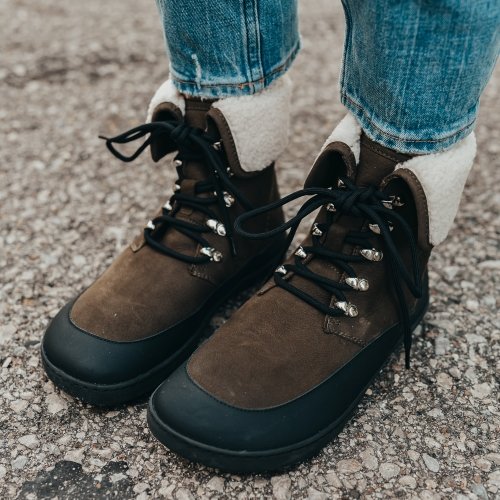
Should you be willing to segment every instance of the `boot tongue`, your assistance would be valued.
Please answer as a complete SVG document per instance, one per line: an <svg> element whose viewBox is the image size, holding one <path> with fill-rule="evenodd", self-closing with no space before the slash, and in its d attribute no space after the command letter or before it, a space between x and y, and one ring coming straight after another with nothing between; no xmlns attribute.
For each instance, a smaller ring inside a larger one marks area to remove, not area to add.
<svg viewBox="0 0 500 500"><path fill-rule="evenodd" d="M211 106L214 101L203 100L192 98L185 98L185 104L184 123L192 127L204 130L206 129L206 115ZM207 179L207 168L202 162L193 160L185 160L182 167L182 171L181 192L188 195L195 195L195 187L198 181ZM187 253L191 252L196 248L197 244L191 239L176 230L168 230L162 241L163 244L178 251ZM188 221L192 223L196 221L201 224L206 217L206 215L195 210L188 206L181 206L176 215L176 218ZM201 197L210 195L209 194L201 195Z"/></svg>
<svg viewBox="0 0 500 500"><path fill-rule="evenodd" d="M388 175L393 172L396 165L411 158L411 155L399 153L376 143L372 140L363 132L361 138L360 158L353 177L355 184L361 187L365 187L369 185L379 186L384 178Z"/></svg>
<svg viewBox="0 0 500 500"><path fill-rule="evenodd" d="M207 113L211 107L213 100L204 100L193 98L185 98L185 108L184 123L192 127L205 130L207 125ZM195 161L186 161L183 167L183 175L188 179L195 181L206 179L207 175L206 167L202 163Z"/></svg>
<svg viewBox="0 0 500 500"><path fill-rule="evenodd" d="M184 119L186 124L192 127L199 128L203 130L206 128L206 117L207 113L211 107L214 100L204 100L193 98L185 98L185 112Z"/></svg>

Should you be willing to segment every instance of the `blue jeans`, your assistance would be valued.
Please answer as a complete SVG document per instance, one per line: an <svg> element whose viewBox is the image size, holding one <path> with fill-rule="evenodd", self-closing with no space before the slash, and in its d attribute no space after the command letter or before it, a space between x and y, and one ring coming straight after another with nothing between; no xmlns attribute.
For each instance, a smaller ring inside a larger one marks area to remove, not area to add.
<svg viewBox="0 0 500 500"><path fill-rule="evenodd" d="M500 50L500 0L343 0L347 26L340 86L342 102L356 117L367 134L380 144L407 153L435 152L448 148L471 132L476 120L480 96L492 72ZM296 0L157 0L163 22L170 60L171 77L179 90L185 94L203 97L224 97L251 94L262 90L289 68L300 47Z"/></svg>

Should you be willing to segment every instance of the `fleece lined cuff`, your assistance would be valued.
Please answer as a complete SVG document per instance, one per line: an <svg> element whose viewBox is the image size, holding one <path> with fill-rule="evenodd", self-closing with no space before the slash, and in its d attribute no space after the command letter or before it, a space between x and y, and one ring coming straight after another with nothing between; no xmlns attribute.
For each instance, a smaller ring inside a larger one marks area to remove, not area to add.
<svg viewBox="0 0 500 500"><path fill-rule="evenodd" d="M397 176L409 171L417 178L425 194L428 209L429 225L429 243L434 246L444 241L452 225L457 212L466 180L472 167L476 152L476 144L475 133L471 134L447 150L436 153L419 155L396 165L394 173ZM352 114L348 113L334 130L325 143L322 149L334 142L343 142L351 149L358 164L360 153L360 141L362 130L359 124Z"/></svg>
<svg viewBox="0 0 500 500"><path fill-rule="evenodd" d="M285 75L275 81L267 89L255 94L221 99L215 102L211 107L218 109L224 116L230 128L242 169L248 172L262 170L277 159L280 154L284 151L288 143L290 124L292 84L289 76ZM176 89L171 80L167 80L156 92L148 108L147 122L150 121L156 106L166 102L174 103L184 114L185 106L184 96Z"/></svg>
<svg viewBox="0 0 500 500"><path fill-rule="evenodd" d="M437 245L443 242L447 236L457 213L462 193L468 176L473 164L476 152L476 142L475 133L471 134L447 150L437 153L416 156L396 166L395 173L397 175L405 170L413 173L419 181L426 195L429 217L429 241L431 245Z"/></svg>

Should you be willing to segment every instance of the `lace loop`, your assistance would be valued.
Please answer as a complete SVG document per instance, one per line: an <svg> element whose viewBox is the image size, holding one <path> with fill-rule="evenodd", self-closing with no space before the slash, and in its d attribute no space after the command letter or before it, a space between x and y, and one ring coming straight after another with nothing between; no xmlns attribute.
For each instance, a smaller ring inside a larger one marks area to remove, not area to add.
<svg viewBox="0 0 500 500"><path fill-rule="evenodd" d="M411 229L405 219L387 206L387 194L373 186L363 187L356 186L349 178L341 177L341 188L305 188L289 195L268 205L246 213L238 217L235 223L235 231L246 238L255 239L269 238L288 231L288 244L291 243L303 218L322 206L332 204L336 209L324 211L328 220L314 226L318 229L312 233L312 245L303 247L301 252L295 254L294 264L284 264L274 276L275 283L327 315L332 316L349 315L346 305L356 308L352 304L348 304L344 292L354 290L347 283L335 281L320 275L308 269L304 259L304 254L311 254L316 257L327 260L351 278L358 278L350 263L368 262L361 254L349 255L324 248L322 241L323 234L340 214L359 217L377 225L380 229L380 236L383 240L388 272L396 293L398 313L403 328L406 366L409 367L412 338L409 308L403 293L403 284L416 299L422 296L421 276L416 243ZM309 197L293 217L281 225L268 231L260 233L250 233L243 229L243 224L250 219L304 197ZM312 282L338 299L337 308L326 305L297 287L290 282L291 273L298 275ZM408 242L411 256L410 271L406 266L394 241L388 218L402 230ZM349 244L365 248L369 245L373 232L354 230L348 233L344 241ZM364 279L364 286L368 287L368 282Z"/></svg>

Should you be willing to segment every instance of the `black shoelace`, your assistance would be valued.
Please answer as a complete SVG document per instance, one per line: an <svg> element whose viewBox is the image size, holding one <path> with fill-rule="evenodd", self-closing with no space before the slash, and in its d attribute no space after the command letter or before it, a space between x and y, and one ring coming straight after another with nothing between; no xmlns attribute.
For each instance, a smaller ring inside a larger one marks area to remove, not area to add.
<svg viewBox="0 0 500 500"><path fill-rule="evenodd" d="M247 210L253 208L232 182L219 152L220 143L203 131L174 120L168 120L143 124L111 138L103 137L110 152L119 159L125 162L133 162L148 146L157 141L169 141L176 144L178 152L176 159L179 163L178 172L180 185L183 179L182 162L198 161L207 167L207 179L196 182L193 195L176 190L162 209L162 214L150 221L144 230L145 242L157 251L188 263L201 264L213 260L217 261L222 259L222 254L210 246L203 233L214 232L229 239L233 255L237 254L233 238L233 226L228 208L237 200ZM164 245L161 241L170 226L201 245L201 255L196 256L186 255ZM200 225L177 218L176 215L183 206L205 214L210 225ZM125 144L142 138L149 135L133 154L127 156L116 149L114 144ZM223 221L219 223L217 214L209 207L214 204L218 205Z"/></svg>
<svg viewBox="0 0 500 500"><path fill-rule="evenodd" d="M344 292L367 289L369 284L363 278L358 278L351 263L382 260L382 252L367 247L374 232L380 235L384 242L386 255L384 258L397 298L398 311L404 334L405 364L409 369L412 336L409 307L404 298L403 283L417 299L422 296L420 267L418 263L417 249L412 230L406 221L392 208L394 200L373 186L365 187L358 187L347 178L341 177L339 188L305 188L268 205L243 214L236 220L235 227L236 232L249 239L261 239L273 237L290 229L287 240L291 243L302 219L322 206L326 206L327 221L313 225L312 245L299 248L295 253L294 264L285 264L277 268L274 274L275 283L319 310L329 316L356 316L358 312L356 307L348 302ZM323 246L322 237L340 214L349 215L366 219L372 224L373 230L350 231L345 238L345 243L361 247L360 254L350 255L330 250ZM305 196L311 196L291 219L274 229L260 233L249 233L241 227L249 219L280 207ZM335 307L326 305L294 285L287 279L292 272L310 281L337 298ZM307 255L327 260L333 264L348 277L342 282L334 281L310 270L304 260ZM403 231L408 242L411 255L411 271L407 269L392 238L392 226L389 220L394 222L399 230Z"/></svg>

